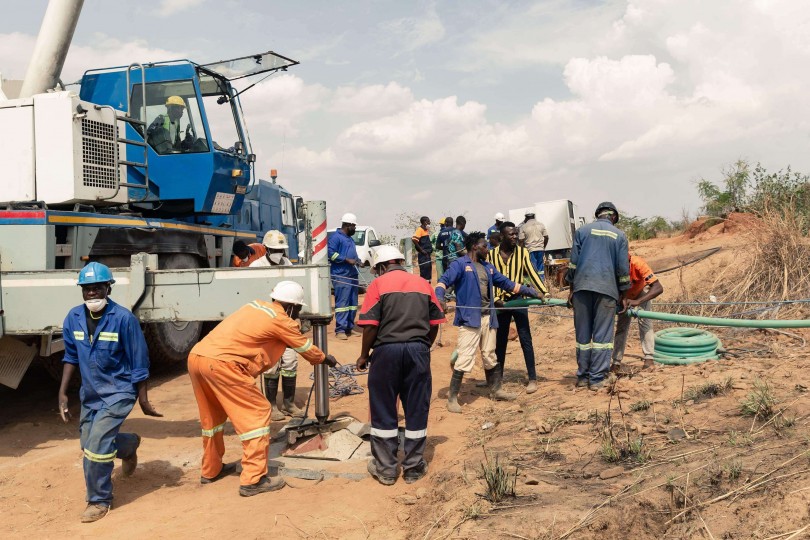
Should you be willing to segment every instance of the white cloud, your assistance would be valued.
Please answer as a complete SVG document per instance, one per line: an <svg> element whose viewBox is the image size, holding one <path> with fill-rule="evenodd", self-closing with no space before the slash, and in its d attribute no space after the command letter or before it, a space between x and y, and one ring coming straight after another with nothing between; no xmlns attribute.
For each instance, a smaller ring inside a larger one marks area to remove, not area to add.
<svg viewBox="0 0 810 540"><path fill-rule="evenodd" d="M177 13L202 4L206 0L162 0L157 12L160 17L168 17Z"/></svg>
<svg viewBox="0 0 810 540"><path fill-rule="evenodd" d="M398 46L405 51L414 51L420 48L440 41L445 35L445 28L434 6L431 6L421 18L413 17L406 17L384 22L380 26L384 35L394 37L398 42Z"/></svg>
<svg viewBox="0 0 810 540"><path fill-rule="evenodd" d="M410 89L402 86L394 81L384 85L375 85L343 87L337 88L330 107L331 111L340 114L347 114L362 118L386 116L402 110L413 102L414 98L413 93Z"/></svg>

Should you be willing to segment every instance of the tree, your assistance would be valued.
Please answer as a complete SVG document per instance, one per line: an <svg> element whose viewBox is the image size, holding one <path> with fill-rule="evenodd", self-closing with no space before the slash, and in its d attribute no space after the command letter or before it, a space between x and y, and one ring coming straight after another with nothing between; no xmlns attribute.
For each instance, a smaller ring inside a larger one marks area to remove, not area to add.
<svg viewBox="0 0 810 540"><path fill-rule="evenodd" d="M698 193L704 203L703 209L706 214L718 217L725 217L729 212L742 211L746 203L747 195L751 174L749 162L741 159L721 172L724 176L721 187L706 179L701 179L697 185Z"/></svg>

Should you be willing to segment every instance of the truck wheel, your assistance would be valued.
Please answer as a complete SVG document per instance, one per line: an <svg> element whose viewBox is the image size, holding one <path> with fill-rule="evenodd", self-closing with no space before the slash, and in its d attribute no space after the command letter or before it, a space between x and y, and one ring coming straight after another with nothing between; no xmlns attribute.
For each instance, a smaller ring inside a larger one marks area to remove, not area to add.
<svg viewBox="0 0 810 540"><path fill-rule="evenodd" d="M38 357L42 366L51 378L58 382L62 382L63 364L62 360L64 356L64 352L59 352L46 357L40 356ZM78 389L81 385L81 378L78 367L77 367L69 383L69 389L73 390Z"/></svg>
<svg viewBox="0 0 810 540"><path fill-rule="evenodd" d="M203 325L199 320L192 322L175 322L153 323L145 325L145 336L149 350L151 362L156 365L167 365L186 361L188 354L192 348L200 339ZM174 254L170 255L159 256L159 269L184 269L197 268L201 266L197 258L188 254Z"/></svg>

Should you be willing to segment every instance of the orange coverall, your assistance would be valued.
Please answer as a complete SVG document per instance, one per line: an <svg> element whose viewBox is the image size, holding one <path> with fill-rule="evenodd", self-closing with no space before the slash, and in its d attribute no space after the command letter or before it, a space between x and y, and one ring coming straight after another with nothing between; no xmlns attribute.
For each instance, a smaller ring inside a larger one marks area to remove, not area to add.
<svg viewBox="0 0 810 540"><path fill-rule="evenodd" d="M252 243L247 245L252 251L246 259L241 259L235 255L232 256L231 267L249 267L251 263L265 256L267 249L262 243Z"/></svg>
<svg viewBox="0 0 810 540"><path fill-rule="evenodd" d="M270 404L255 384L254 379L279 361L286 347L292 348L312 364L322 363L326 355L301 333L298 323L289 317L279 303L256 300L244 306L226 318L191 350L189 355L188 368L199 411L202 430L203 448L201 475L206 478L213 478L221 471L224 452L223 430L226 419L230 419L243 444L242 472L240 478L241 485L254 485L266 474L269 443Z"/></svg>

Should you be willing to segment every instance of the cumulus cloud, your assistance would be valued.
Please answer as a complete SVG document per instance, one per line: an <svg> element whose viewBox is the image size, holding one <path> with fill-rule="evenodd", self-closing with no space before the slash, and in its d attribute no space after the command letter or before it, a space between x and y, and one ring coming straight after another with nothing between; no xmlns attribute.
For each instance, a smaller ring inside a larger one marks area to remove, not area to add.
<svg viewBox="0 0 810 540"><path fill-rule="evenodd" d="M438 42L445 36L445 28L434 6L430 6L422 17L406 17L384 22L380 25L383 35L392 36L397 40L401 49L405 51L414 51L424 46Z"/></svg>
<svg viewBox="0 0 810 540"><path fill-rule="evenodd" d="M202 4L205 0L162 0L158 9L157 10L157 14L162 17L168 17L180 12Z"/></svg>

